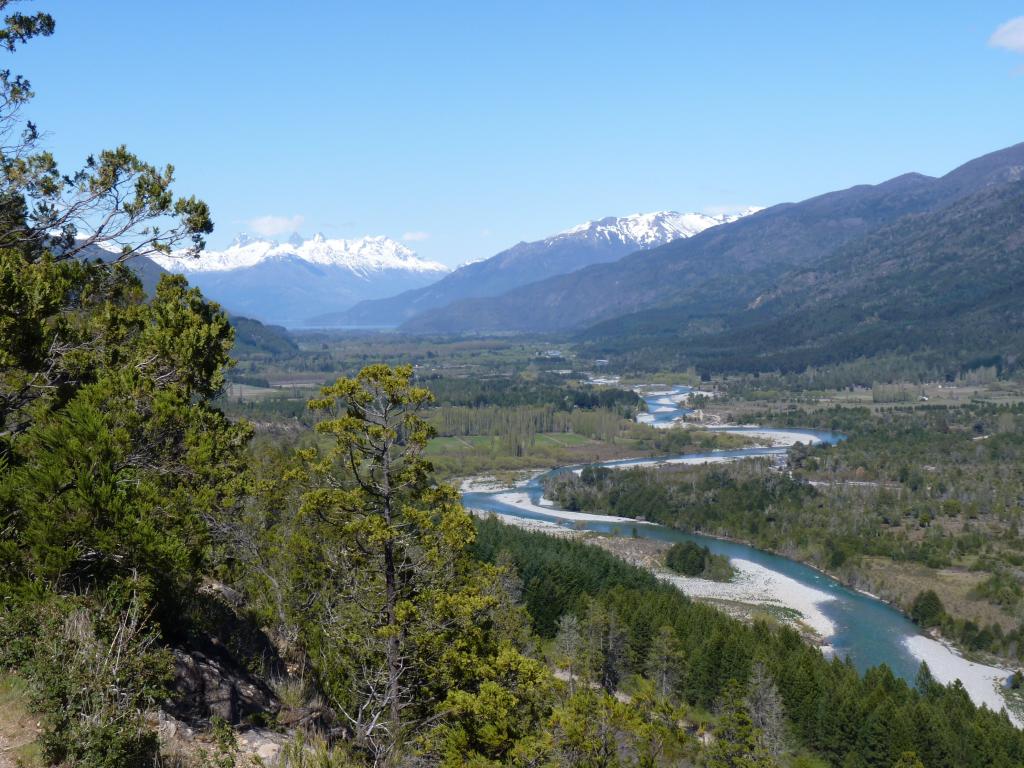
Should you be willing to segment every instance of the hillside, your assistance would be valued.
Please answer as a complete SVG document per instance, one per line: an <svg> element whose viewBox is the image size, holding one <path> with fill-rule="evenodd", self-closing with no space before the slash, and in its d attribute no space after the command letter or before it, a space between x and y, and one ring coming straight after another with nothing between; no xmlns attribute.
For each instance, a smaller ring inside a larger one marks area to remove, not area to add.
<svg viewBox="0 0 1024 768"><path fill-rule="evenodd" d="M712 227L735 220L755 210L750 209L738 215L714 216L698 213L660 212L619 217L609 217L584 223L540 241L522 242L487 259L466 264L431 285L384 299L364 301L347 311L314 318L314 325L395 326L429 311L464 299L496 296L518 287L547 278L572 272L594 264L612 262L630 253L653 248L673 241L690 237Z"/></svg>
<svg viewBox="0 0 1024 768"><path fill-rule="evenodd" d="M679 306L634 315L596 326L585 333L594 350L622 355L636 362L657 355L715 370L797 370L881 354L907 354L929 351L954 366L986 358L1013 365L1024 344L1024 309L1019 298L1024 287L1024 182L1016 182L973 195L942 211L912 215L844 247L810 267L790 271L742 310L721 316L719 331L702 332L689 321L687 308Z"/></svg>
<svg viewBox="0 0 1024 768"><path fill-rule="evenodd" d="M166 271L152 259L143 255L133 257L125 262L128 269L138 277L147 295L152 295L160 278ZM97 260L109 263L118 257L118 251L106 249L93 245L83 249L78 255L80 259L88 261Z"/></svg>
<svg viewBox="0 0 1024 768"><path fill-rule="evenodd" d="M645 310L675 306L673 317L693 328L719 330L719 316L742 308L772 287L783 274L809 266L846 245L896 222L905 215L939 210L989 187L1019 179L1024 169L1024 143L969 162L940 178L909 173L875 186L863 185L794 203L778 205L732 223L644 252L636 253L610 264L598 265L522 287L492 299L465 300L420 316L402 328L411 332L565 332Z"/></svg>

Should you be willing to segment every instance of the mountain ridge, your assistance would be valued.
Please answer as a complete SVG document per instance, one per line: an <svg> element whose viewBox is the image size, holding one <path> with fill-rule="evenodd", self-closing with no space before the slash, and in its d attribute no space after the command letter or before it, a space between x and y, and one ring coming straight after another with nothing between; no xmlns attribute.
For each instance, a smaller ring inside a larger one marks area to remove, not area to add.
<svg viewBox="0 0 1024 768"><path fill-rule="evenodd" d="M320 233L307 240L295 234L283 242L240 234L229 247L220 251L207 250L194 259L177 254L154 256L153 261L163 269L183 274L208 297L218 302L232 313L291 328L302 327L314 311L340 311L367 297L381 297L428 284L451 270L445 265L419 258L411 249L387 237L369 236L352 240L326 238Z"/></svg>
<svg viewBox="0 0 1024 768"><path fill-rule="evenodd" d="M309 239L304 239L296 233L283 242L266 238L253 238L241 232L229 247L220 251L206 250L197 258L187 259L178 254L153 256L153 260L168 271L187 273L228 271L253 267L268 260L294 258L313 264L342 267L360 275L387 269L406 269L412 271L446 273L451 270L443 264L419 258L415 252L402 244L384 236L367 236L356 239L329 239L319 232Z"/></svg>
<svg viewBox="0 0 1024 768"><path fill-rule="evenodd" d="M688 238L626 256L615 263L592 265L576 272L542 280L486 300L468 299L425 313L400 327L407 332L461 333L522 332L572 332L636 313L676 305L680 322L714 325L719 314L745 306L783 273L814 262L843 245L910 214L938 210L981 190L1020 179L1024 173L1024 142L965 163L939 178L909 172L876 185L860 185L819 195L800 202L780 204Z"/></svg>
<svg viewBox="0 0 1024 768"><path fill-rule="evenodd" d="M467 298L485 298L553 275L569 273L591 264L614 261L629 253L694 235L711 227L730 222L759 209L749 208L738 213L714 216L709 214L662 211L591 220L537 241L523 241L488 258L466 263L433 285L384 299L361 302L348 311L313 319L323 324L360 325L397 325L430 310Z"/></svg>
<svg viewBox="0 0 1024 768"><path fill-rule="evenodd" d="M703 329L687 323L677 308L670 307L623 317L586 329L581 338L593 354L614 355L642 366L646 358L670 359L705 370L798 372L811 365L823 366L881 354L908 356L928 351L949 372L976 359L996 360L1004 365L1019 366L1024 342L1024 307L1019 298L1024 288L1024 180L983 189L940 210L909 215L841 248L813 265L786 274L745 308L720 318L720 328Z"/></svg>

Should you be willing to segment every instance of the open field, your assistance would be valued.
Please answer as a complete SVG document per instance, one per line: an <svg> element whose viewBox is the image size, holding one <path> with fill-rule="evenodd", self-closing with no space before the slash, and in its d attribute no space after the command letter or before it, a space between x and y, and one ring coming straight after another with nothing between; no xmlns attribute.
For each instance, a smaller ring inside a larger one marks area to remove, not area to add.
<svg viewBox="0 0 1024 768"><path fill-rule="evenodd" d="M433 456L455 453L460 453L466 450L488 450L501 451L501 437L480 435L439 437L431 439L426 450L426 455ZM539 433L534 436L534 443L539 448L574 448L582 446L600 446L602 442L572 433Z"/></svg>
<svg viewBox="0 0 1024 768"><path fill-rule="evenodd" d="M950 614L971 620L980 625L998 624L1006 631L1018 626L1019 619L1011 613L971 594L990 575L983 571L973 571L959 567L933 569L919 563L894 561L883 557L863 557L852 571L858 584L872 593L907 610L920 592L930 589L937 593L946 609Z"/></svg>

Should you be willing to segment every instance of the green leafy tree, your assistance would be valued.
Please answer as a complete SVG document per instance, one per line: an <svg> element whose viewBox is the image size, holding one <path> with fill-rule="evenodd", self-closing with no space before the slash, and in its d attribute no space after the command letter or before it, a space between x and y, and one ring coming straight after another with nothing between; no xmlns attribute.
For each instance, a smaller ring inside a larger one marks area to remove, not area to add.
<svg viewBox="0 0 1024 768"><path fill-rule="evenodd" d="M465 765L499 765L511 757L542 754L548 751L540 729L551 708L555 682L549 670L539 661L527 658L507 644L501 647L497 654L483 661L478 673L480 680L469 690L451 690L440 708L444 718L442 725L427 737L426 742L439 757L442 765L455 767Z"/></svg>
<svg viewBox="0 0 1024 768"><path fill-rule="evenodd" d="M309 575L321 581L309 584L308 593L320 596L319 616L312 643L319 656L332 699L354 731L356 740L376 765L389 760L434 714L428 691L436 691L437 699L478 672L479 654L486 643L486 627L481 619L498 602L465 550L474 538L474 528L453 487L432 484L430 466L421 454L433 431L419 413L433 398L428 390L414 386L412 368L375 365L363 369L355 378L338 380L309 405L326 417L315 426L326 447L301 451L307 490L302 496L301 513L308 526L312 562Z"/></svg>
<svg viewBox="0 0 1024 768"><path fill-rule="evenodd" d="M893 768L925 768L924 765L914 752L909 751L901 754L898 760L893 764Z"/></svg>
<svg viewBox="0 0 1024 768"><path fill-rule="evenodd" d="M213 226L207 205L194 197L180 197L173 193L174 168L151 166L122 146L90 156L79 170L62 173L51 154L39 148L39 129L20 114L33 95L29 81L5 69L0 72L0 458L9 461L10 443L39 416L39 401L61 407L79 387L93 380L97 369L116 360L119 318L104 316L105 310L139 302L138 282L123 268L133 257L155 252L168 253L187 242L182 258L197 256ZM0 28L0 46L11 52L31 39L52 35L56 25L50 14L10 12ZM9 11L15 0L0 0L0 12Z"/></svg>
<svg viewBox="0 0 1024 768"><path fill-rule="evenodd" d="M553 737L555 765L600 768L629 765L630 743L641 723L636 711L606 693L582 688L553 712L549 725Z"/></svg>
<svg viewBox="0 0 1024 768"><path fill-rule="evenodd" d="M106 308L103 321L116 327L117 344L105 349L110 360L96 366L89 383L81 385L61 408L43 407L11 448L7 470L0 475L0 511L8 527L8 579L35 581L55 591L83 594L129 582L167 620L199 574L207 543L207 523L235 504L241 452L250 433L246 426L230 424L209 402L220 389L233 333L224 314L208 303L180 277L163 278L151 303Z"/></svg>

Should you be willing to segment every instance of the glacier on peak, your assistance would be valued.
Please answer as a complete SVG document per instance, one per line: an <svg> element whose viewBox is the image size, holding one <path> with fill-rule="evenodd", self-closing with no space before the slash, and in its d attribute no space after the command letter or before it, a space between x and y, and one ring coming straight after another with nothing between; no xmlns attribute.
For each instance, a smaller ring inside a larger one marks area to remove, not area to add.
<svg viewBox="0 0 1024 768"><path fill-rule="evenodd" d="M295 259L311 264L344 268L359 275L395 270L417 273L433 273L440 276L450 271L449 267L439 263L422 259L412 250L400 243L384 236L369 236L357 239L331 239L318 232L310 239L304 239L294 232L285 243L240 233L227 249L218 251L206 250L197 258L186 258L182 254L156 255L151 258L166 270L179 273L224 272L253 267L266 261Z"/></svg>
<svg viewBox="0 0 1024 768"><path fill-rule="evenodd" d="M711 215L697 212L683 213L672 211L660 211L648 213L639 213L621 217L611 216L577 225L562 232L550 239L582 236L609 239L617 239L646 248L667 243L676 239L690 237L711 227L730 222L763 209L756 207L751 207L734 214Z"/></svg>

